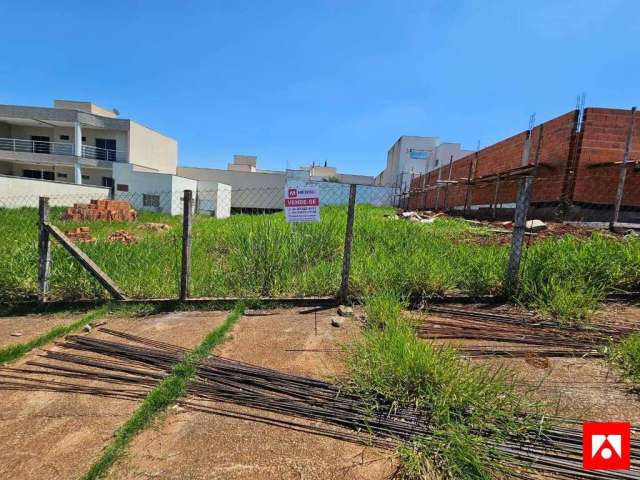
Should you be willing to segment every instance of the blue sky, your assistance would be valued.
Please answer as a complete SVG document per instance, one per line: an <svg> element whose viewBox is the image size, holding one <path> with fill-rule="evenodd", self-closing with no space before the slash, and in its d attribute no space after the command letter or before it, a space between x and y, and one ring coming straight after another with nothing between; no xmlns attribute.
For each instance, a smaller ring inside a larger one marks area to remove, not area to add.
<svg viewBox="0 0 640 480"><path fill-rule="evenodd" d="M572 109L577 95L586 91L588 105L627 108L640 103L640 3L634 0L528 1L252 1L70 1L12 2L1 0L0 5L2 52L0 64L0 104L50 105L54 98L90 100L106 107L117 107L124 118L131 118L178 139L181 165L225 167L234 153L258 155L258 168L279 169L328 160L343 172L375 175L384 168L388 148L401 134L440 136L444 141L461 142L466 149L489 144L526 128L532 111L540 122Z"/></svg>

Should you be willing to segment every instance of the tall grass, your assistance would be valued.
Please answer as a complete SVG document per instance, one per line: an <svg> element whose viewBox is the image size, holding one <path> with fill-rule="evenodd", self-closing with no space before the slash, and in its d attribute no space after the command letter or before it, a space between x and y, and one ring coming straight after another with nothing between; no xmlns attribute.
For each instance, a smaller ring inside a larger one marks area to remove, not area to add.
<svg viewBox="0 0 640 480"><path fill-rule="evenodd" d="M552 317L563 319L586 319L607 295L627 291L638 291L640 287L640 239L636 236L628 236L621 239L612 238L601 233L594 233L589 239L581 239L571 236L541 241L529 247L525 253L519 294L518 298L524 303L532 306Z"/></svg>
<svg viewBox="0 0 640 480"><path fill-rule="evenodd" d="M609 350L609 360L618 368L622 375L638 386L640 386L640 334L632 334L617 344L612 346Z"/></svg>
<svg viewBox="0 0 640 480"><path fill-rule="evenodd" d="M411 407L422 411L432 430L431 436L418 438L398 450L401 465L400 478L486 479L499 478L503 468L498 460L500 454L491 446L498 444L512 434L528 431L534 423L519 415L536 407L513 388L511 372L505 369L493 369L477 364L462 362L453 348L417 340L410 320L402 315L402 306L390 293L372 298L367 304L368 325L362 338L347 347L347 372L345 384L347 389L368 399L375 410L380 410L378 406L382 400L398 407Z"/></svg>
<svg viewBox="0 0 640 480"><path fill-rule="evenodd" d="M85 243L78 245L130 295L136 297L157 296L175 296L178 291L177 281L180 265L180 218L165 215L142 212L136 224L124 222L61 222L63 208L52 208L51 219L65 230L88 224L98 241L94 243ZM22 208L12 210L0 209L0 302L8 302L35 297L37 293L38 223L37 209ZM50 281L50 299L72 299L105 297L105 293L101 286L75 262L61 246L52 240L52 267ZM128 229L142 240L138 244L128 245L106 241L107 234L120 229ZM145 222L161 222L171 224L172 230L162 233L154 233L137 229L135 226Z"/></svg>
<svg viewBox="0 0 640 480"><path fill-rule="evenodd" d="M224 220L197 216L193 226L192 271L192 295L197 296L245 296L332 295L339 289L346 214L345 207L323 207L321 223L288 225L282 213L266 215L236 215ZM400 294L427 297L457 292L473 295L501 294L509 247L462 241L492 234L485 229L458 219L443 219L427 225L385 218L393 209L357 205L354 232L351 283L353 294L361 298L387 290ZM566 238L544 240L527 248L522 265L522 283L516 299L556 318L578 319L587 317L607 293L640 288L640 239L630 237L620 240L597 234L588 239ZM98 241L92 244L82 244L81 248L131 296L135 298L177 296L180 264L180 218L142 212L136 223L89 223ZM35 209L0 210L0 301L8 302L35 296L37 289L37 214ZM58 246L53 247L52 298L71 299L105 296L103 290ZM141 241L133 246L107 242L108 232L123 228L137 235ZM171 224L171 230L162 234L139 231L137 223L159 221ZM60 224L61 210L55 208L52 217ZM65 230L82 224L63 224Z"/></svg>

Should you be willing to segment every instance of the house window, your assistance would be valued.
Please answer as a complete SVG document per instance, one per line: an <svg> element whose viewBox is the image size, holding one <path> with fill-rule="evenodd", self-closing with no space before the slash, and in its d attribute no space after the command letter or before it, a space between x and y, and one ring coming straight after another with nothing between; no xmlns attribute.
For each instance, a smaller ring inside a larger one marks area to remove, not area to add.
<svg viewBox="0 0 640 480"><path fill-rule="evenodd" d="M26 178L30 178L41 179L42 177L42 173L43 172L35 170L25 169L23 170L23 174L22 176Z"/></svg>
<svg viewBox="0 0 640 480"><path fill-rule="evenodd" d="M58 172L57 175L58 178L68 178L68 174L66 173L62 173Z"/></svg>
<svg viewBox="0 0 640 480"><path fill-rule="evenodd" d="M160 205L160 195L143 194L143 206L146 207L159 207Z"/></svg>
<svg viewBox="0 0 640 480"><path fill-rule="evenodd" d="M38 170L24 169L22 177L36 179L54 180L55 178L54 172L50 171L42 171Z"/></svg>
<svg viewBox="0 0 640 480"><path fill-rule="evenodd" d="M101 160L116 161L116 139L95 138L95 145L98 150L96 152L96 159Z"/></svg>
<svg viewBox="0 0 640 480"><path fill-rule="evenodd" d="M90 180L90 176L88 175L82 175L82 179L83 181L87 181Z"/></svg>
<svg viewBox="0 0 640 480"><path fill-rule="evenodd" d="M126 184L118 184L117 187L117 191L124 192L128 192L129 190L129 186Z"/></svg>
<svg viewBox="0 0 640 480"><path fill-rule="evenodd" d="M82 141L85 142L86 142L86 136L82 136Z"/></svg>
<svg viewBox="0 0 640 480"><path fill-rule="evenodd" d="M109 177L104 177L103 175L102 180L102 186L105 187L113 188L114 184L113 178Z"/></svg>
<svg viewBox="0 0 640 480"><path fill-rule="evenodd" d="M60 135L59 138L60 140L64 140L68 141L70 139L69 135Z"/></svg>
<svg viewBox="0 0 640 480"><path fill-rule="evenodd" d="M35 153L42 153L49 154L51 149L50 137L46 136L35 136L31 135L32 145L32 151Z"/></svg>

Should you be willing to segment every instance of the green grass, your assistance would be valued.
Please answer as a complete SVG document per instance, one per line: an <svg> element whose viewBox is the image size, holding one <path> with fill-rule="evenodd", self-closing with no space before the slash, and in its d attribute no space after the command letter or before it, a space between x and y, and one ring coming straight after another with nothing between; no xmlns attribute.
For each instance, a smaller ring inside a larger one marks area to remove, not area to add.
<svg viewBox="0 0 640 480"><path fill-rule="evenodd" d="M434 432L428 437L421 437L401 446L397 452L400 462L399 478L410 479L436 478L447 479L487 479L500 478L505 468L495 459L499 454L487 441L498 444L510 434L530 431L535 422L522 417L521 412L535 412L538 406L527 400L525 395L515 390L513 373L503 368L491 368L474 363L461 361L453 347L435 345L416 338L410 319L402 314L402 305L390 293L372 298L366 305L368 322L363 338L354 342L346 347L346 389L368 399L376 411L381 399L398 407L414 407L423 411Z"/></svg>
<svg viewBox="0 0 640 480"><path fill-rule="evenodd" d="M640 334L632 334L617 344L612 346L609 351L609 360L615 365L625 378L629 379L635 386L640 386Z"/></svg>
<svg viewBox="0 0 640 480"><path fill-rule="evenodd" d="M93 309L79 319L67 325L56 326L46 333L28 342L13 345L0 349L0 364L11 362L18 359L33 349L38 348L57 338L75 331L81 328L86 324L93 322L109 312L110 307L106 305Z"/></svg>
<svg viewBox="0 0 640 480"><path fill-rule="evenodd" d="M282 213L263 215L235 215L224 221L197 215L193 227L192 268L192 296L229 297L334 295L339 288L346 215L345 207L323 207L321 223L288 225ZM443 219L427 225L385 218L393 209L357 205L352 260L351 287L354 296L362 298L387 290L403 295L426 297L455 293L480 296L502 294L509 246L478 244L461 240L493 235L485 228L457 219ZM596 234L586 240L570 237L543 240L527 248L522 264L522 284L515 297L518 301L551 317L574 320L587 318L605 296L612 293L640 289L640 239L629 236L622 240ZM99 241L80 246L129 296L140 298L177 297L180 265L180 218L142 212L136 223L87 222ZM13 302L35 297L37 290L37 214L35 209L0 210L0 302ZM104 290L54 242L51 293L52 299L105 298ZM109 232L124 228L137 235L141 241L133 246L106 241ZM142 232L136 225L149 220L171 224L171 230L163 233ZM61 209L53 209L53 221L66 230L82 224L61 224Z"/></svg>
<svg viewBox="0 0 640 480"><path fill-rule="evenodd" d="M128 445L135 435L147 427L157 415L165 410L184 394L191 379L195 374L199 363L209 355L210 351L224 340L226 335L243 313L245 307L239 303L234 310L229 314L223 324L208 334L196 348L191 351L183 360L175 365L171 373L149 392L143 401L125 423L117 432L114 440L103 452L100 458L82 478L88 480L102 478L125 451Z"/></svg>

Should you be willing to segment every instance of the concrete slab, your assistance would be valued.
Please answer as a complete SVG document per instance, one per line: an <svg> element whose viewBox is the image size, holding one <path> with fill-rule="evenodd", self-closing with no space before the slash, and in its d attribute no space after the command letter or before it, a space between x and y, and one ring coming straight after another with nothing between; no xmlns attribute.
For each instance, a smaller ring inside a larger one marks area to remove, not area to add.
<svg viewBox="0 0 640 480"><path fill-rule="evenodd" d="M80 478L98 458L102 450L111 440L115 432L124 422L137 406L137 402L125 400L67 393L0 390L0 478L10 478L14 480L38 478ZM107 327L186 347L192 347L198 344L204 335L222 323L227 314L223 312L191 312L158 315L142 318L109 318ZM39 352L33 351L11 366L24 366L29 359L34 359ZM88 335L107 336L95 330ZM60 347L50 346L46 348L56 349Z"/></svg>
<svg viewBox="0 0 640 480"><path fill-rule="evenodd" d="M145 431L135 439L126 458L112 469L108 478L114 480L153 478L174 479L335 479L388 479L394 471L393 452L355 445L351 443L255 422L175 408L152 428ZM218 349L217 353L226 357L286 372L326 379L332 379L343 371L339 346L360 333L359 325L354 318L347 318L341 328L331 327L331 318L337 314L333 308L315 313L304 313L305 309L275 310L270 315L244 316L235 326L228 341ZM273 418L286 418L216 402L215 407L229 411L258 413Z"/></svg>

